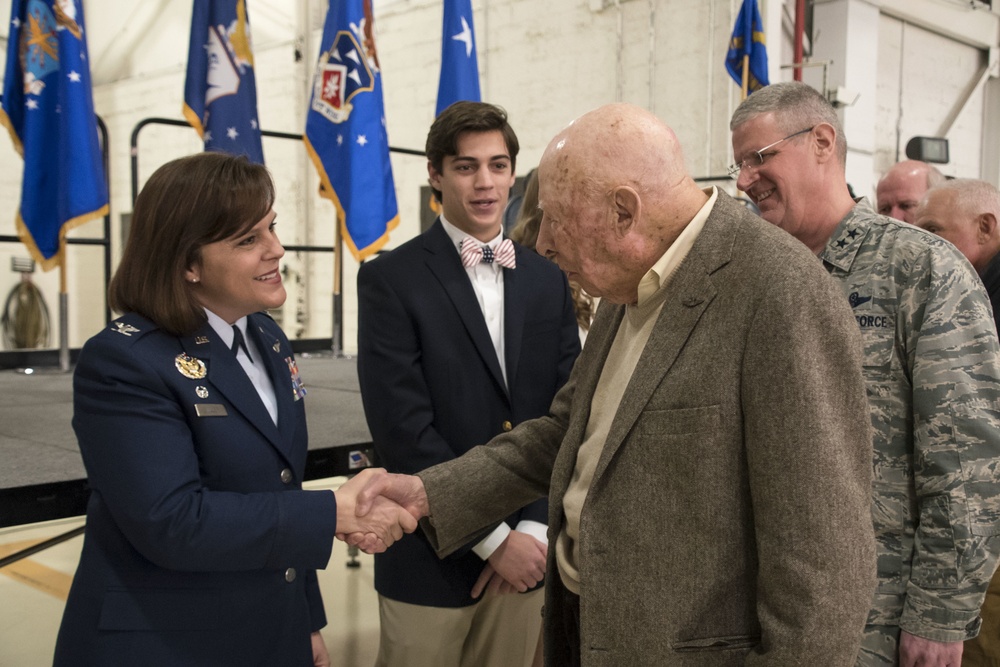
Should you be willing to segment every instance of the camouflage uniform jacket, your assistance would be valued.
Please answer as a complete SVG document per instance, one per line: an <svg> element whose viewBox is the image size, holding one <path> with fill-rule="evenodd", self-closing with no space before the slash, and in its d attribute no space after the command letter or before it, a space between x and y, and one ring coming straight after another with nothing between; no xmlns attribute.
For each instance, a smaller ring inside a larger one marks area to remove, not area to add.
<svg viewBox="0 0 1000 667"><path fill-rule="evenodd" d="M863 198L839 224L820 256L832 276L841 284L860 326L864 345L864 370L874 429L873 519L878 548L878 585L868 624L897 625L910 633L937 641L961 641L978 633L980 608L1000 550L1000 352L989 301L971 266L952 245L916 227L877 214Z"/></svg>

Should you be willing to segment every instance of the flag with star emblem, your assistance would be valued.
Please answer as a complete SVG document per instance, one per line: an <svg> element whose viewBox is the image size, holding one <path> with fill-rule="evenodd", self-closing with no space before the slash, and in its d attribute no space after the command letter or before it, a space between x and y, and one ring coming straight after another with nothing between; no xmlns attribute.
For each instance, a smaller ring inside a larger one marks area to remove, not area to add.
<svg viewBox="0 0 1000 667"><path fill-rule="evenodd" d="M67 230L108 213L108 195L93 103L82 0L13 0L0 115L0 123L7 127L16 149L24 159L21 199L15 218L19 236L43 269L48 270L60 264L64 256L65 236Z"/></svg>
<svg viewBox="0 0 1000 667"><path fill-rule="evenodd" d="M725 62L727 70L736 83L741 85L744 98L749 94L769 84L766 42L757 0L744 0L735 24Z"/></svg>
<svg viewBox="0 0 1000 667"><path fill-rule="evenodd" d="M250 27L245 0L194 0L184 98L183 115L203 139L205 150L246 156L253 162L264 164L257 110L257 99Z"/></svg>
<svg viewBox="0 0 1000 667"><path fill-rule="evenodd" d="M435 115L439 115L446 108L456 101L481 101L481 96L472 8L470 0L444 0L441 66L436 111Z"/></svg>
<svg viewBox="0 0 1000 667"><path fill-rule="evenodd" d="M377 252L388 240L388 233L397 226L399 219L385 123L381 73L373 34L373 18L370 0L331 0L326 18L307 116L304 142L321 179L321 195L334 203L341 231L354 257L360 260Z"/></svg>

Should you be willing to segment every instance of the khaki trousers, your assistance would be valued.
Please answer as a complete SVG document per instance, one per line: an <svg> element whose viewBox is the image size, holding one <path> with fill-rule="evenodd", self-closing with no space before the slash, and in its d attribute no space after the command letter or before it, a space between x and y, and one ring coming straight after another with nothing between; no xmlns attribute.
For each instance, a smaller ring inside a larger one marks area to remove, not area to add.
<svg viewBox="0 0 1000 667"><path fill-rule="evenodd" d="M544 589L522 594L494 595L487 590L478 604L460 608L444 608L408 604L379 596L380 628L380 644L375 667L531 667L539 640Z"/></svg>

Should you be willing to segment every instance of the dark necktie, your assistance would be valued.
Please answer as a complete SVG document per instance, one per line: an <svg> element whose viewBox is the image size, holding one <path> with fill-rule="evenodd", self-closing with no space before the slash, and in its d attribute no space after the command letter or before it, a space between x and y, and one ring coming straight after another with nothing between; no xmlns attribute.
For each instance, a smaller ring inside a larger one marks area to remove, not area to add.
<svg viewBox="0 0 1000 667"><path fill-rule="evenodd" d="M234 335L231 349L235 357L240 347L242 348L248 360L253 363L252 357L250 355L243 336L238 326L234 325L232 326Z"/></svg>

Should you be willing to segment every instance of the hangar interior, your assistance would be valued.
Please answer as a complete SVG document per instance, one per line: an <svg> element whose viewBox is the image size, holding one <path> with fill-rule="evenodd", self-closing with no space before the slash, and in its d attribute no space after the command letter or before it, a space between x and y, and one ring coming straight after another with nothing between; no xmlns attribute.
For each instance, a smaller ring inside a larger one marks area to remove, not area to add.
<svg viewBox="0 0 1000 667"><path fill-rule="evenodd" d="M65 272L24 272L28 252L18 239L15 218L21 191L21 159L8 139L0 140L0 236L0 294L8 295L25 279L37 285L49 312L49 337L30 349L0 349L0 454L9 464L0 469L0 490L81 479L83 468L72 436L70 374L60 367L60 329L71 357L109 318L104 285L118 261L129 224L134 191L160 163L201 150L196 132L183 124L182 105L192 3L175 0L83 0L95 109L105 128L111 213L69 232ZM535 166L550 137L577 115L607 102L628 101L653 111L677 131L693 176L737 194L725 170L732 160L728 122L741 94L723 66L740 0L473 0L482 99L505 107L521 141L517 170L522 176ZM848 141L848 179L857 194L871 197L880 174L904 157L913 137L947 138L950 160L937 166L948 176L978 178L1000 184L1000 3L963 0L760 0L772 82L793 79L797 36L803 48L802 79L827 94L841 112ZM303 375L313 391L309 408L312 448L362 443L368 440L351 356L357 349L356 259L344 252L340 276L334 271L335 215L331 202L316 195L320 183L300 140L264 137L265 158L277 184L281 241L305 250L287 252L282 264L289 299L274 315L303 356ZM390 234L387 250L417 235L427 222L426 165L419 155L434 114L441 46L442 0L373 0L376 40L383 76L386 126L391 146L409 150L391 154L401 224ZM253 38L261 128L291 135L302 134L327 4L325 0L246 0ZM77 538L0 570L0 665L46 664L81 540ZM359 569L342 567L349 557L339 544L323 586L334 601L327 641L344 665L370 665L378 630L369 559ZM0 557L80 525L78 517L0 527ZM6 63L9 29L0 26L0 58ZM10 16L12 0L0 0L0 17ZM66 314L58 309L64 279ZM313 482L334 487L339 477Z"/></svg>

